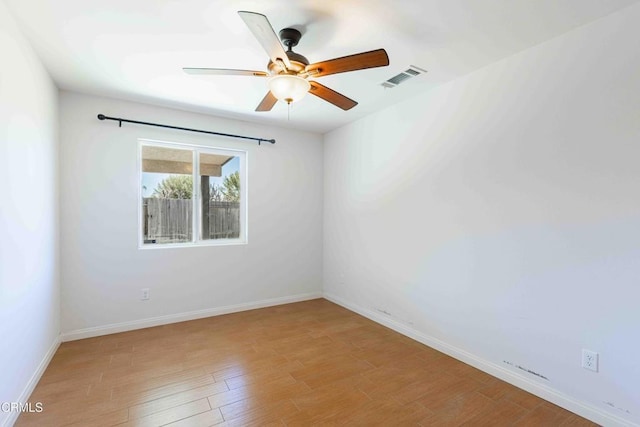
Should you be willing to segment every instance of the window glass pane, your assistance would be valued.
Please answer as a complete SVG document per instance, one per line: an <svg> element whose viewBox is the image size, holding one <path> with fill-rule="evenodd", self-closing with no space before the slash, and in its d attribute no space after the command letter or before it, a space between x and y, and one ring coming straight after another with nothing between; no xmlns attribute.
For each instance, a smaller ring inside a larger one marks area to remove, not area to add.
<svg viewBox="0 0 640 427"><path fill-rule="evenodd" d="M240 187L241 183L240 174L240 158L237 156L206 153L199 153L199 160L201 199L201 240L222 239L232 239L240 237L240 201L241 194Z"/></svg>
<svg viewBox="0 0 640 427"><path fill-rule="evenodd" d="M144 244L160 244L188 242L192 241L193 189L193 155L191 150L185 150L155 146L142 146L142 230Z"/></svg>

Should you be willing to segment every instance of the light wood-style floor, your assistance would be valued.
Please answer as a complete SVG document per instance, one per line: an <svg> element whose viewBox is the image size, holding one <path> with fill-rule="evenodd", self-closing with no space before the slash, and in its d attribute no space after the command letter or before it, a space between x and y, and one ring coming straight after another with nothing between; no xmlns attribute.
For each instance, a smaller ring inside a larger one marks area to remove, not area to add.
<svg viewBox="0 0 640 427"><path fill-rule="evenodd" d="M393 426L399 425L540 426L586 426L595 424L325 300L310 301L238 313L77 341L62 344L32 395L29 402L43 402L43 413L22 413L16 426L208 426L283 425L304 426L316 424L332 425Z"/></svg>

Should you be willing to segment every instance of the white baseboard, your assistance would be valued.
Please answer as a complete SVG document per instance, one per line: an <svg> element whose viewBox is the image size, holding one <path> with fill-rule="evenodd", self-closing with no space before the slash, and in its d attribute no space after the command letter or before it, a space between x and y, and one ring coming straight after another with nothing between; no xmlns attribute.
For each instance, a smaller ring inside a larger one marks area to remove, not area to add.
<svg viewBox="0 0 640 427"><path fill-rule="evenodd" d="M63 333L61 337L63 342L71 341L139 329L192 320L226 314L273 306L315 299L323 297L322 293L307 293L252 302L207 309L156 317L89 328L75 330Z"/></svg>
<svg viewBox="0 0 640 427"><path fill-rule="evenodd" d="M629 427L637 425L620 417L569 396L548 386L534 382L520 374L508 370L501 366L489 361L485 360L436 338L428 335L401 323L383 316L379 313L350 302L332 294L325 293L324 298L348 309L384 326L446 354L535 395L599 424L606 426L622 426Z"/></svg>
<svg viewBox="0 0 640 427"><path fill-rule="evenodd" d="M19 403L23 404L27 403L32 393L49 364L61 343L61 337L57 336L54 340L35 371L28 382L17 401ZM13 426L17 420L21 412L11 411L2 424L2 427L6 427Z"/></svg>

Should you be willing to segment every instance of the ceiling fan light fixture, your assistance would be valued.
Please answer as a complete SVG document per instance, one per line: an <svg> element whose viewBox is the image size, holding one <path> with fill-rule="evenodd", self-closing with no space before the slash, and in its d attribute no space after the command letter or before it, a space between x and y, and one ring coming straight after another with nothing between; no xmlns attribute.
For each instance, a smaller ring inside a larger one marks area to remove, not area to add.
<svg viewBox="0 0 640 427"><path fill-rule="evenodd" d="M295 102L303 98L310 89L310 83L304 78L291 74L275 75L269 81L269 88L271 92L277 99L285 102L288 104Z"/></svg>
<svg viewBox="0 0 640 427"><path fill-rule="evenodd" d="M291 49L298 44L302 35L299 30L289 27L281 30L279 39L267 17L259 13L247 11L238 11L239 15L270 58L267 68L268 72L260 71L213 68L182 68L187 74L228 75L262 77L273 76L268 79L269 91L255 109L256 112L270 112L279 99L289 104L303 98L307 92L345 111L357 106L357 102L317 82L316 78L329 75L385 66L389 65L389 58L384 48L350 55L310 64L307 58ZM289 49L284 51L283 44ZM310 77L313 81L306 81Z"/></svg>

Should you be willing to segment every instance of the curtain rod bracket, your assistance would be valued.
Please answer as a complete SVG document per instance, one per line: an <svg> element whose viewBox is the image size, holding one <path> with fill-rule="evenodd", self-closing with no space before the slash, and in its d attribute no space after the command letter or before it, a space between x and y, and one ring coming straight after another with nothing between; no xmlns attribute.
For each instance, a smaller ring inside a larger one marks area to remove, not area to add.
<svg viewBox="0 0 640 427"><path fill-rule="evenodd" d="M228 137L232 138L245 139L257 141L260 147L261 142L268 142L272 144L276 143L275 139L267 139L231 134L188 128L174 126L147 122L138 121L120 118L109 117L99 113L96 117L100 120L110 120L117 121L122 128L122 122L152 126L185 131L209 134Z"/></svg>

